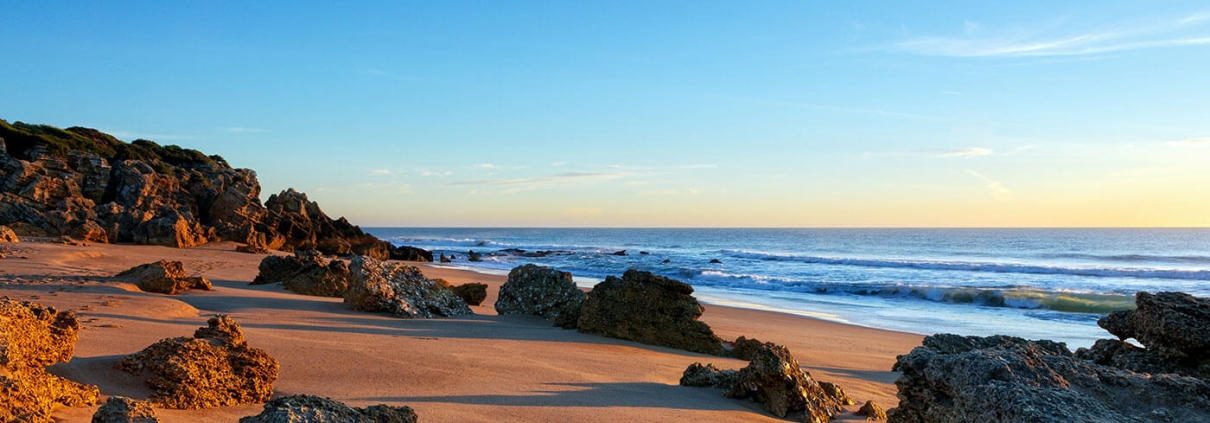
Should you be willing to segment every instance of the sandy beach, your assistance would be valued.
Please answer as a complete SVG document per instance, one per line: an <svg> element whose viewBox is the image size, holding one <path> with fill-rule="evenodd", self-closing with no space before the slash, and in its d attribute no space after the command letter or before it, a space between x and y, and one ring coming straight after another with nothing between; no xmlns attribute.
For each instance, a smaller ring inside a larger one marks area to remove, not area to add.
<svg viewBox="0 0 1210 423"><path fill-rule="evenodd" d="M148 392L133 377L112 368L116 361L165 337L188 336L214 314L228 314L241 324L250 346L263 349L282 363L274 397L301 393L325 396L359 407L381 403L414 407L422 422L540 421L785 421L769 415L756 403L725 398L712 389L677 386L682 372L691 362L712 362L724 369L744 367L745 362L596 336L553 327L539 317L496 315L492 304L504 277L420 264L425 275L459 284L473 281L489 284L487 300L470 317L408 320L350 310L340 299L296 295L276 285L249 286L263 256L236 252L234 243L217 243L182 249L151 246L91 244L83 246L22 242L0 264L0 295L76 311L84 325L73 361L52 366L52 373L100 387L102 394L145 398ZM887 408L896 406L893 365L896 356L919 346L922 336L866 328L777 313L707 305L703 318L723 340L742 335L786 345L816 379L839 383L859 404L871 399ZM162 259L181 260L190 275L210 278L216 289L172 296L140 292L135 286L106 278L129 267ZM229 422L260 412L260 404L193 411L155 410L163 422ZM88 422L96 407L60 409L54 416L61 422ZM835 421L864 421L850 405Z"/></svg>

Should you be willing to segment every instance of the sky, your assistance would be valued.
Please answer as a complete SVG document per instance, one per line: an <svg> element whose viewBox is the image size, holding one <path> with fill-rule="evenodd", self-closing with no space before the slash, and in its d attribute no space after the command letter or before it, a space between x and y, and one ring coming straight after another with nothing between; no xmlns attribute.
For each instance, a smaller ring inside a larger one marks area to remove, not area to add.
<svg viewBox="0 0 1210 423"><path fill-rule="evenodd" d="M234 166L257 170L263 197L290 187L305 192L328 213L364 226L689 227L1091 227L1210 226L1210 5L1203 1L948 2L852 1L508 1L376 2L118 1L0 1L7 17L0 27L0 119L30 123L97 128L127 141L142 138L222 155Z"/></svg>

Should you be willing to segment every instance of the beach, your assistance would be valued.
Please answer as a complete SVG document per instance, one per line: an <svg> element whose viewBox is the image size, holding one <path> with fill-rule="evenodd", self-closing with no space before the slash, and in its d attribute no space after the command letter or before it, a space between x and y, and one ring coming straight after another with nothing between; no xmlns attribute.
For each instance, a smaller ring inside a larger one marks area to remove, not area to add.
<svg viewBox="0 0 1210 423"><path fill-rule="evenodd" d="M83 325L73 361L52 366L50 372L70 379L99 386L103 396L121 395L144 399L148 393L134 377L113 368L114 362L163 338L189 335L215 314L228 314L242 326L249 345L265 350L282 364L273 395L314 394L362 407L381 403L414 407L422 421L786 421L769 415L758 403L726 398L713 389L682 387L677 383L688 364L709 361L724 369L740 369L746 362L586 334L554 327L544 320L530 316L497 316L492 305L505 277L419 264L426 277L444 279L452 283L480 282L488 284L488 299L468 317L407 320L350 310L340 299L297 295L275 284L250 286L263 255L235 252L236 243L214 243L188 248L102 244L70 245L22 241L0 265L0 295L77 312ZM723 340L742 336L786 345L815 379L838 383L859 405L870 399L888 409L896 405L895 373L890 371L896 357L919 345L923 336L823 321L799 316L707 304L703 318ZM134 285L108 279L121 270L162 259L180 260L189 274L210 279L215 289L172 296L140 292ZM162 422L230 422L260 412L260 404L199 410L155 410ZM96 406L61 409L53 415L61 422L88 422ZM835 421L864 421L853 413L859 406L848 406Z"/></svg>

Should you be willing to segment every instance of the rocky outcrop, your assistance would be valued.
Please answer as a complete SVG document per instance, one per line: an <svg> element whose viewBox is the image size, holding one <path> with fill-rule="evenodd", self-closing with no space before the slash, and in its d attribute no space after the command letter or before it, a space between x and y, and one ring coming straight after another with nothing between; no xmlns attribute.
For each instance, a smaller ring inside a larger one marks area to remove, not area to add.
<svg viewBox="0 0 1210 423"><path fill-rule="evenodd" d="M160 423L149 403L120 396L112 396L98 409L91 419L91 423Z"/></svg>
<svg viewBox="0 0 1210 423"><path fill-rule="evenodd" d="M754 351L749 365L739 370L720 370L712 364L693 363L684 373L679 384L685 386L714 387L723 391L725 396L732 398L748 398L763 405L772 414L779 417L792 415L801 421L813 423L824 423L841 410L841 405L853 404L839 386L831 383L815 381L808 372L802 369L786 347L770 344L761 346Z"/></svg>
<svg viewBox="0 0 1210 423"><path fill-rule="evenodd" d="M588 294L578 324L579 330L583 332L714 355L723 355L722 341L717 337L706 323L697 320L705 309L692 295L693 289L689 284L647 272L631 269L625 272L621 278L611 276L595 286Z"/></svg>
<svg viewBox="0 0 1210 423"><path fill-rule="evenodd" d="M207 327L199 328L191 339L183 337L164 339L135 354L123 358L117 365L118 369L144 377L144 383L152 392L149 401L159 407L179 409L196 409L265 402L271 397L279 366L278 362L262 350L249 347L245 341L240 327L227 316L222 315L209 319Z"/></svg>
<svg viewBox="0 0 1210 423"><path fill-rule="evenodd" d="M0 243L15 243L19 242L19 238L11 229L6 226L0 225Z"/></svg>
<svg viewBox="0 0 1210 423"><path fill-rule="evenodd" d="M870 400L865 403L859 410L853 414L866 417L866 421L877 421L886 420L888 417L886 412L882 407Z"/></svg>
<svg viewBox="0 0 1210 423"><path fill-rule="evenodd" d="M487 284L481 283L468 283L450 287L450 289L456 295L462 299L469 305L480 306L487 296Z"/></svg>
<svg viewBox="0 0 1210 423"><path fill-rule="evenodd" d="M897 382L899 406L890 412L889 423L1002 422L1145 422L1210 421L1210 383L1200 379L1172 374L1144 374L1093 363L1074 356L1064 344L1047 341L1031 341L1007 336L967 337L946 334L926 337L922 346L899 358L893 369L903 373Z"/></svg>
<svg viewBox="0 0 1210 423"><path fill-rule="evenodd" d="M545 318L556 326L564 328L576 328L578 323L586 296L575 284L570 273L531 264L528 264L511 269L507 280L501 287L494 307L498 314L523 314L539 316Z"/></svg>
<svg viewBox="0 0 1210 423"><path fill-rule="evenodd" d="M210 281L201 277L187 277L181 262L162 260L157 262L140 265L117 274L116 278L127 280L137 285L142 291L172 295L191 289L208 290L212 289Z"/></svg>
<svg viewBox="0 0 1210 423"><path fill-rule="evenodd" d="M284 288L293 292L305 295L333 297L342 297L352 284L353 276L347 264L341 260L325 260L317 250L296 250L293 256L267 256L260 262L258 274L250 284L254 285L280 283Z"/></svg>
<svg viewBox="0 0 1210 423"><path fill-rule="evenodd" d="M434 262L434 257L432 251L425 250L418 248L407 246L400 246L398 247L390 246L390 259L394 260L424 262Z"/></svg>
<svg viewBox="0 0 1210 423"><path fill-rule="evenodd" d="M373 312L390 312L394 317L407 318L450 317L473 314L467 304L450 290L434 281L425 277L418 268L398 263L385 262L366 256L358 256L353 258L350 268L353 274L352 285L344 294L344 301L352 306L355 310Z"/></svg>
<svg viewBox="0 0 1210 423"><path fill-rule="evenodd" d="M1077 351L1077 355L1103 365L1109 365L1137 372L1158 373L1173 373L1210 380L1210 299L1196 297L1180 292L1162 292L1155 294L1140 291L1136 296L1136 310L1114 312L1099 320L1098 324L1119 339L1115 340L1100 340L1091 349ZM1123 341L1134 338L1146 348L1139 348Z"/></svg>
<svg viewBox="0 0 1210 423"><path fill-rule="evenodd" d="M751 360L752 356L757 350L763 346L772 346L775 344L763 342L756 339L750 339L740 335L731 345L732 346L731 350L727 353L728 356L742 360Z"/></svg>
<svg viewBox="0 0 1210 423"><path fill-rule="evenodd" d="M31 303L14 301L6 298L0 298L0 422L53 422L51 415L54 410L61 407L75 407L96 404L99 393L97 386L81 384L49 374L44 369L54 363L71 361L81 325L71 312L63 312Z"/></svg>
<svg viewBox="0 0 1210 423"><path fill-rule="evenodd" d="M310 395L291 395L270 401L264 405L264 409L259 415L240 418L239 423L417 423L417 415L410 407L402 406L395 407L381 404L364 408L354 408L328 398Z"/></svg>

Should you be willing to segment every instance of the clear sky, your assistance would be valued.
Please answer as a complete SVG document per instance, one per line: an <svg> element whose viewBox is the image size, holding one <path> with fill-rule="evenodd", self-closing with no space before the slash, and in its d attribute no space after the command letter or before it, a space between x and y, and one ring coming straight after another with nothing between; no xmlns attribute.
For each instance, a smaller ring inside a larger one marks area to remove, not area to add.
<svg viewBox="0 0 1210 423"><path fill-rule="evenodd" d="M0 1L6 18L0 28L0 119L101 129L125 140L144 138L222 155L234 166L256 169L267 194L291 187L305 192L329 213L372 226L1210 226L1210 4L1203 1L950 2L790 1L595 1L370 2L148 1Z"/></svg>

